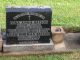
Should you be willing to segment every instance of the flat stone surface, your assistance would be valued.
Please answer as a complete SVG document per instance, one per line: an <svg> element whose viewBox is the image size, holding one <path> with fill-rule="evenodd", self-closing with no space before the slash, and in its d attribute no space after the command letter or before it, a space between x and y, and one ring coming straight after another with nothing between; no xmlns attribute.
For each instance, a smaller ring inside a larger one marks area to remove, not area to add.
<svg viewBox="0 0 80 60"><path fill-rule="evenodd" d="M64 41L60 43L54 45L54 49L58 51L61 50L66 49Z"/></svg>
<svg viewBox="0 0 80 60"><path fill-rule="evenodd" d="M80 33L68 33L65 35L65 39L64 42L65 40L65 45L67 49L80 49Z"/></svg>
<svg viewBox="0 0 80 60"><path fill-rule="evenodd" d="M19 44L9 45L3 44L3 51L6 52L15 52L19 51L17 52L26 51L48 51L53 50L53 42L51 41L50 43L46 43L34 44Z"/></svg>
<svg viewBox="0 0 80 60"><path fill-rule="evenodd" d="M80 33L67 33L66 35L65 33L64 41L61 43L59 43L54 45L54 48L53 52L56 52L54 51L58 52L62 52L71 51L80 50Z"/></svg>

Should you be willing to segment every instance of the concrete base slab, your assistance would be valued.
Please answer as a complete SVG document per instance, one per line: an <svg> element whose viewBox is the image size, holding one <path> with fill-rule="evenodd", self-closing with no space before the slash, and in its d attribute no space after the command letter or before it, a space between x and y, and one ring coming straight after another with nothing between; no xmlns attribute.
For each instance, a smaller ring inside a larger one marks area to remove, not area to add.
<svg viewBox="0 0 80 60"><path fill-rule="evenodd" d="M28 51L46 51L47 50L48 51L53 50L53 42L51 40L50 43L46 43L34 44L19 44L9 45L3 44L3 51L6 52L15 52Z"/></svg>
<svg viewBox="0 0 80 60"><path fill-rule="evenodd" d="M65 35L65 39L64 42L65 40L65 45L67 49L72 49L72 50L76 49L80 49L80 33L68 33Z"/></svg>
<svg viewBox="0 0 80 60"><path fill-rule="evenodd" d="M60 43L54 45L54 49L57 51L63 50L66 49L64 41Z"/></svg>

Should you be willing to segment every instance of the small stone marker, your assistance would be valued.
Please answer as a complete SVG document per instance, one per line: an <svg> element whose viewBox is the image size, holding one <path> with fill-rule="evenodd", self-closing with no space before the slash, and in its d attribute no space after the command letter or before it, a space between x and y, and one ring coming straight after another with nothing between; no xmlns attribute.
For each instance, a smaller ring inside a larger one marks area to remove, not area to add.
<svg viewBox="0 0 80 60"><path fill-rule="evenodd" d="M52 38L54 44L55 42L55 44L63 42L65 33L62 27L60 26L54 26L51 28L52 32Z"/></svg>
<svg viewBox="0 0 80 60"><path fill-rule="evenodd" d="M38 50L36 51L41 50L49 50L53 49L53 44L50 38L51 38L51 21L52 13L51 8L47 6L42 6L44 7L40 6L41 7L33 6L29 6L25 7L7 7L6 10L6 43L4 43L3 48L4 51L23 51L30 50L28 51L33 50Z"/></svg>

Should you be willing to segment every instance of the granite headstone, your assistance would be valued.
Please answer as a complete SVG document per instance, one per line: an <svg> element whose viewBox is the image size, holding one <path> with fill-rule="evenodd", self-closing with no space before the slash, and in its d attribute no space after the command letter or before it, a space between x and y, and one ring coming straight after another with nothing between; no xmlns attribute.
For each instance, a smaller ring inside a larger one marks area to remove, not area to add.
<svg viewBox="0 0 80 60"><path fill-rule="evenodd" d="M38 7L36 6L28 6L24 7L7 7L6 10L6 44L24 44L39 43L49 43L50 42L51 32L51 19L52 15L51 17L52 13L51 8L47 6L42 6L44 7L40 6Z"/></svg>

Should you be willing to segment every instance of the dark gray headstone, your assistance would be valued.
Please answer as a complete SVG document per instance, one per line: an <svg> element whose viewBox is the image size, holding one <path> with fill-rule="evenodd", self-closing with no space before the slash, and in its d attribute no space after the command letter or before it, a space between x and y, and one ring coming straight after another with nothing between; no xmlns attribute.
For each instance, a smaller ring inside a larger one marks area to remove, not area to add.
<svg viewBox="0 0 80 60"><path fill-rule="evenodd" d="M47 6L43 7L32 7L26 6L28 7L7 7L6 10L6 44L26 44L30 43L28 44L33 43L49 43L50 42L51 32L51 18L52 12L50 8L51 7L45 7Z"/></svg>

